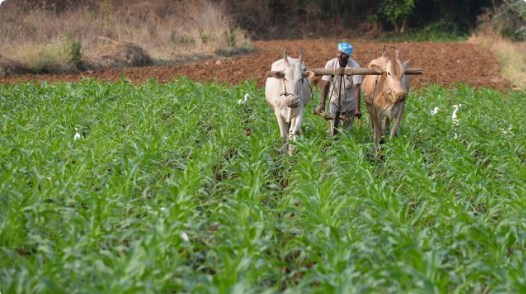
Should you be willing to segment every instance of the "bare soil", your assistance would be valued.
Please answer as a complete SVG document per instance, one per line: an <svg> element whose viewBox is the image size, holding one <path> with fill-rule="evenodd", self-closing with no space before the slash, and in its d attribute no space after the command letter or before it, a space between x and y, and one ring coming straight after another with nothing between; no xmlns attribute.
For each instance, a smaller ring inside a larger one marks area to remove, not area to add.
<svg viewBox="0 0 526 294"><path fill-rule="evenodd" d="M251 53L240 56L197 60L189 63L158 66L136 67L105 69L63 74L5 74L0 77L0 84L7 84L32 81L39 82L43 81L52 82L61 81L76 82L86 78L92 78L109 81L117 81L123 78L135 83L140 83L150 79L156 80L160 82L168 82L183 76L196 81L207 81L236 85L248 80L255 80L260 87L264 85L266 71L268 71L272 62L281 57L285 48L289 48L289 55L297 58L299 49L304 50L306 67L315 68L324 67L325 62L336 55L337 40L282 40L254 41L255 50ZM423 75L410 77L412 88L418 88L433 84L438 84L448 87L457 83L461 82L477 88L486 87L500 89L511 88L511 84L501 76L501 67L493 55L488 51L473 44L465 42L437 43L426 42L418 43L405 42L401 43L388 43L387 46L393 45L400 49L403 60L410 60L410 67L423 69ZM380 56L383 43L368 41L358 40L351 42L355 48L352 56L362 67L366 67L369 61Z"/></svg>

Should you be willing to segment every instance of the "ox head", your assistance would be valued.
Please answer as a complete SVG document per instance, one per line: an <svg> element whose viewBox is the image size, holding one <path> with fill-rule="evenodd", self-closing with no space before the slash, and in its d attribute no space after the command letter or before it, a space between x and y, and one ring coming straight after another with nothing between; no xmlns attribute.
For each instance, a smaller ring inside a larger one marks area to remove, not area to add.
<svg viewBox="0 0 526 294"><path fill-rule="evenodd" d="M371 67L379 71L383 72L383 78L385 79L384 88L387 94L389 100L393 103L397 103L405 101L407 97L409 89L408 80L404 71L408 68L409 61L401 62L400 51L396 47L392 47L395 52L395 57L390 57L383 46L382 58L376 59L382 61L371 65Z"/></svg>
<svg viewBox="0 0 526 294"><path fill-rule="evenodd" d="M286 100L289 107L296 107L299 102L302 98L303 87L305 83L309 83L304 79L310 79L314 76L314 72L308 71L304 64L304 55L302 50L300 48L300 54L299 59L288 58L288 49L285 49L280 69L267 72L266 78L276 78L282 81L283 88L281 94Z"/></svg>

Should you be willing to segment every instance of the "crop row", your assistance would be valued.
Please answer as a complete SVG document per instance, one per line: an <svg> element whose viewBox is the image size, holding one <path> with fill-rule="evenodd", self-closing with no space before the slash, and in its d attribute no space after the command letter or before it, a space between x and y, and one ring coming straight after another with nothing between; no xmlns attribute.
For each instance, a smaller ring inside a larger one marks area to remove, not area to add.
<svg viewBox="0 0 526 294"><path fill-rule="evenodd" d="M8 293L115 292L236 292L243 293L288 290L292 292L525 292L526 186L526 120L521 109L526 101L524 92L507 92L458 86L448 89L434 85L414 92L409 97L400 136L384 145L378 157L373 151L372 136L367 115L348 132L331 139L327 134L327 123L311 114L316 102L308 106L302 137L297 143L295 156L285 157L273 113L265 103L262 90L250 82L235 87L197 83L184 79L165 84L150 82L138 85L88 80L78 83L0 86L0 291ZM452 106L460 104L457 125L451 120ZM248 93L247 103L237 103Z"/></svg>

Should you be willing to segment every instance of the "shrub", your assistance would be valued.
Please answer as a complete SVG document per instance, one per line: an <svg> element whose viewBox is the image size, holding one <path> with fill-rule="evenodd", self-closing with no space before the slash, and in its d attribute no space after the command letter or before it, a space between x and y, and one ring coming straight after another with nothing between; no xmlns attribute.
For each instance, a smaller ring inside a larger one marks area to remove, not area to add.
<svg viewBox="0 0 526 294"><path fill-rule="evenodd" d="M494 27L504 36L516 41L522 41L526 40L526 3L522 0L511 0L509 1L505 1L502 5L497 8L492 18L492 22Z"/></svg>
<svg viewBox="0 0 526 294"><path fill-rule="evenodd" d="M24 65L33 69L34 72L39 73L48 73L63 72L68 69L67 58L62 42L52 42L54 43L47 44L43 46L27 45L20 48L17 59L22 60Z"/></svg>
<svg viewBox="0 0 526 294"><path fill-rule="evenodd" d="M80 69L82 66L82 45L81 43L75 35L74 32L71 32L66 35L65 41L65 45L67 52L66 52L68 64L72 66L77 69Z"/></svg>

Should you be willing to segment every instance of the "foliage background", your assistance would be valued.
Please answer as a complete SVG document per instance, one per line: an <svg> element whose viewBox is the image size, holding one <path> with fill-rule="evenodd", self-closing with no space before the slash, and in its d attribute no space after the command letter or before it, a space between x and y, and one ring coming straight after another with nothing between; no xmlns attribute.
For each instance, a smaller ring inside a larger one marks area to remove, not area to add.
<svg viewBox="0 0 526 294"><path fill-rule="evenodd" d="M19 72L47 72L52 73L83 69L122 66L138 66L186 61L249 52L254 49L250 41L260 39L290 39L335 37L348 39L363 38L388 38L395 40L425 41L464 40L478 28L483 27L512 40L523 40L526 36L526 3L521 0L463 0L459 1L387 0L326 1L316 0L266 0L262 1L240 0L198 0L194 1L162 0L154 1L132 0L128 1L116 0L95 1L91 0L23 0L19 1L7 0L0 7L0 76L18 71L8 68L17 68ZM130 60L127 56L132 50L137 57Z"/></svg>
<svg viewBox="0 0 526 294"><path fill-rule="evenodd" d="M457 31L465 34L477 26L477 17L487 10L491 10L502 19L512 17L519 22L515 26L524 27L524 0L468 0L450 1L428 0L357 0L353 1L335 0L265 0L261 1L243 0L211 0L210 2L224 9L226 13L232 15L237 24L243 29L249 31L254 39L314 36L346 32L353 34L388 30L394 30L398 24L405 22L410 29L432 28ZM110 7L115 10L129 11L137 5L147 8L151 1L135 0L128 1L118 0L95 1L91 0L23 0L15 2L25 10L44 9L60 15L68 11L81 9L98 10L106 10ZM202 2L191 4L196 1L165 0L155 2L159 8L147 13L152 17L173 14L174 10L166 9L168 5L181 10L182 5L191 6L203 6ZM392 22L395 14L396 21Z"/></svg>

